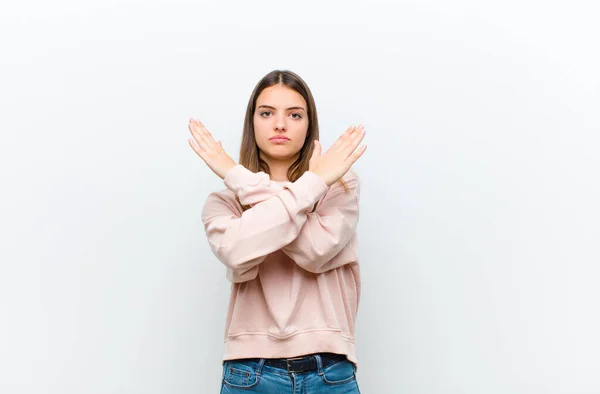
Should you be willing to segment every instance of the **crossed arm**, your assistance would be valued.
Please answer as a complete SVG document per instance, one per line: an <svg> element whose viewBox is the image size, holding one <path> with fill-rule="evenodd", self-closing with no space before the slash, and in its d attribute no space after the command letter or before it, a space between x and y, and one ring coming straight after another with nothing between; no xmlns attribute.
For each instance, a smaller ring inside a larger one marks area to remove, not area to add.
<svg viewBox="0 0 600 394"><path fill-rule="evenodd" d="M250 205L251 208L239 214L239 210L229 198L220 192L210 193L203 209L202 218L210 246L214 254L227 266L227 278L234 283L254 279L258 273L259 264L271 253L281 249L299 266L312 273L322 273L352 261L334 258L348 243L354 234L358 220L359 181L357 176L350 172L344 178L349 188L348 192L338 183L328 188L321 178L308 170L295 182L282 185L271 182L267 173L254 173L237 164L227 175L224 180L226 187L238 196L242 205ZM310 212L316 202L323 199L314 212Z"/></svg>

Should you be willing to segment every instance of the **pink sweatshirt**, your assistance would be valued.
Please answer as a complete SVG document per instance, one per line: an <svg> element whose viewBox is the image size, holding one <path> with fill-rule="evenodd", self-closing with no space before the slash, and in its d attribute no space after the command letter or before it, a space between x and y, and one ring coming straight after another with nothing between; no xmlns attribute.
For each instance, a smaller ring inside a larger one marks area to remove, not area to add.
<svg viewBox="0 0 600 394"><path fill-rule="evenodd" d="M211 250L226 267L227 277L232 283L225 333L225 352L223 360L242 358L284 358L319 352L345 353L349 360L357 365L354 341L354 330L360 295L360 276L357 252L356 228L359 217L359 178L349 170L343 177L349 188L348 193L339 182L328 188L324 181L314 173L307 171L295 182L273 182L265 172L254 173L239 164L228 172L224 180L227 189L209 194L203 208L202 218ZM237 194L242 204L252 206L244 212L235 198ZM317 201L316 212L310 212Z"/></svg>

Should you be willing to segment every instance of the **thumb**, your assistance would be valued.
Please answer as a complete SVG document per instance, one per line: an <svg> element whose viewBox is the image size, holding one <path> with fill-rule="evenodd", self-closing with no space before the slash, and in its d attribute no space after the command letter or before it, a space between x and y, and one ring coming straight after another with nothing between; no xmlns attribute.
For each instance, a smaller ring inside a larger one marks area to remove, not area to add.
<svg viewBox="0 0 600 394"><path fill-rule="evenodd" d="M313 158L317 157L321 155L321 146L319 141L318 140L314 140L314 148L313 153L311 158Z"/></svg>

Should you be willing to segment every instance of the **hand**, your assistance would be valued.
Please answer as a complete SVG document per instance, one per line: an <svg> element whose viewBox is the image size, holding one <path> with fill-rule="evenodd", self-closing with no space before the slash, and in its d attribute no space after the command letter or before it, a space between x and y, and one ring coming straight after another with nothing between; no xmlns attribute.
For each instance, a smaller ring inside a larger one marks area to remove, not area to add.
<svg viewBox="0 0 600 394"><path fill-rule="evenodd" d="M224 179L229 170L236 166L236 162L226 153L222 146L221 141L216 142L210 133L199 120L190 118L188 127L195 140L188 139L188 141L193 150L202 158L212 171L222 179Z"/></svg>
<svg viewBox="0 0 600 394"><path fill-rule="evenodd" d="M356 149L365 136L364 126L360 125L359 127L352 126L345 131L325 154L321 155L321 146L319 141L315 139L315 145L313 153L309 162L309 171L313 172L322 178L328 187L338 181L350 168L353 164L364 152L367 146L363 145L357 151Z"/></svg>

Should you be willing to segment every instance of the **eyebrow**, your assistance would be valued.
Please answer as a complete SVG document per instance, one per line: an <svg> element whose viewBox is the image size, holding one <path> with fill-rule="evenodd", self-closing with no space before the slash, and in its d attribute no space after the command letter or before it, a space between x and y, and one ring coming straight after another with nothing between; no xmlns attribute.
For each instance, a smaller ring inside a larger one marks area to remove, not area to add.
<svg viewBox="0 0 600 394"><path fill-rule="evenodd" d="M286 109L289 110L297 109L305 111L305 109L303 107L299 106L293 106L295 107L290 107ZM261 105L256 109L263 107L275 110L277 108L267 105Z"/></svg>

